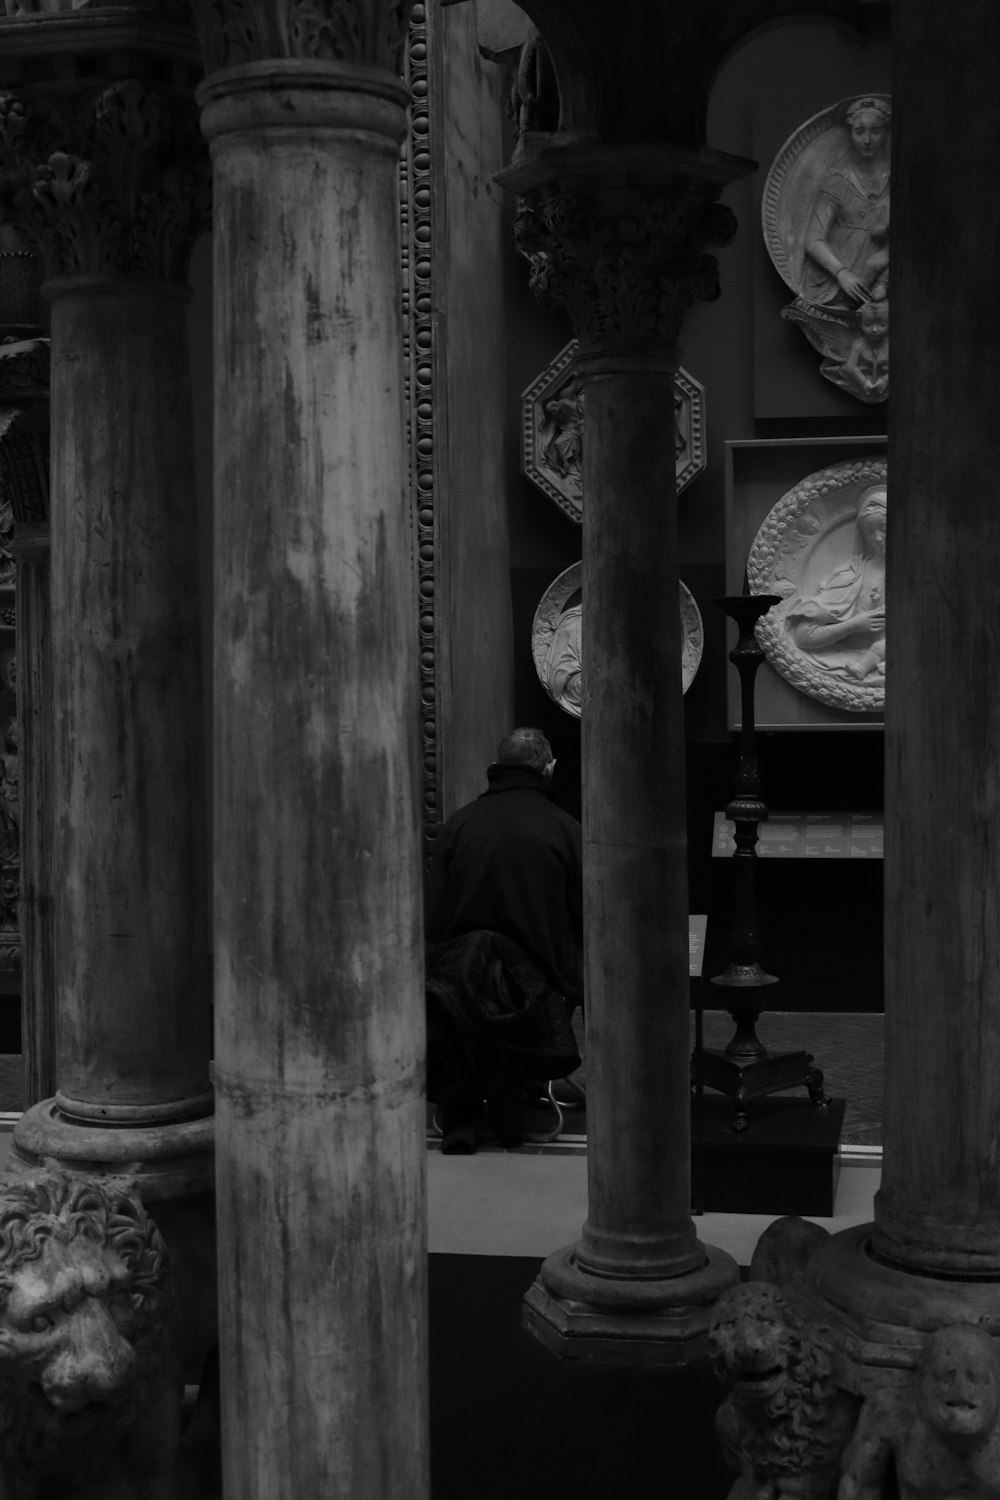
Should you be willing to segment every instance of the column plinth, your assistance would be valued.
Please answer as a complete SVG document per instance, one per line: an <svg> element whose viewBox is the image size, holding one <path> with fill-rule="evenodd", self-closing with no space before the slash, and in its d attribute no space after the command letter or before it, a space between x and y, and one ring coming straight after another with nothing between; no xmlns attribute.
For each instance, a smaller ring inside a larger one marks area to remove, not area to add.
<svg viewBox="0 0 1000 1500"><path fill-rule="evenodd" d="M404 433L398 177L406 95L384 48L364 57L345 45L312 57L276 56L270 5L249 6L238 57L206 4L201 7L210 73L200 93L214 168L216 393L215 508L215 800L216 1068L225 1493L263 1500L280 1493L420 1500L427 1494L422 919L420 904L417 624ZM366 0L357 44L382 34L377 15L402 9Z"/></svg>
<svg viewBox="0 0 1000 1500"><path fill-rule="evenodd" d="M707 248L727 241L736 225L717 200L722 182L735 175L732 158L673 153L665 148L618 152L571 147L543 152L542 167L523 160L500 180L525 187L515 232L541 300L562 304L572 315L581 347L575 371L583 392L583 684L582 723L585 981L588 1049L588 1216L577 1244L548 1258L525 1302L525 1321L543 1342L564 1356L678 1365L702 1351L712 1304L739 1275L733 1259L699 1242L690 1213L689 985L685 791L673 413L678 334L689 305L718 294L717 267Z"/></svg>

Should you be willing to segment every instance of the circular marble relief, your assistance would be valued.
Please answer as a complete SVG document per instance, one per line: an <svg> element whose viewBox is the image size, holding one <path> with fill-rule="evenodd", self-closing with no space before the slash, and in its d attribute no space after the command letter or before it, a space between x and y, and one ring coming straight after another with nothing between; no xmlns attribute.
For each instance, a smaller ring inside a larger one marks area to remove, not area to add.
<svg viewBox="0 0 1000 1500"><path fill-rule="evenodd" d="M571 370L578 346L574 339L562 349L522 394L522 472L575 522L582 523L583 495L582 452L583 392ZM675 378L674 415L676 493L680 493L706 467L704 388L685 369L679 369Z"/></svg>
<svg viewBox="0 0 1000 1500"><path fill-rule="evenodd" d="M832 707L853 712L880 712L885 706L885 551L887 467L885 459L863 459L839 463L806 476L780 499L765 518L750 548L747 572L750 593L782 596L757 624L757 639L770 665L798 690Z"/></svg>
<svg viewBox="0 0 1000 1500"><path fill-rule="evenodd" d="M785 142L768 172L762 197L762 224L765 243L774 266L796 297L781 315L796 324L822 356L821 374L864 403L886 401L889 381L889 305L888 301L891 101L887 94L866 94L842 100L810 118Z"/></svg>
<svg viewBox="0 0 1000 1500"><path fill-rule="evenodd" d="M537 606L532 625L531 646L535 669L546 692L566 712L578 718L581 714L582 690L581 633L582 563L575 563L566 569L549 585ZM685 584L680 582L680 607L682 631L682 689L686 693L698 671L704 648L703 623L697 603Z"/></svg>

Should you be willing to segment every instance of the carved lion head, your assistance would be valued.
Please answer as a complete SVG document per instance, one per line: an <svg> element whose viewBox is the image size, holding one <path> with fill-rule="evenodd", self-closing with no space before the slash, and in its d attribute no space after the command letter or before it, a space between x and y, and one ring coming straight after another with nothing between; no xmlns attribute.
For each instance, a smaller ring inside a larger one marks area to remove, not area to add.
<svg viewBox="0 0 1000 1500"><path fill-rule="evenodd" d="M168 1366L169 1283L166 1251L158 1230L134 1196L113 1184L50 1171L0 1179L0 1457L21 1466L45 1463L56 1454L115 1440L147 1403L151 1387L160 1383Z"/></svg>
<svg viewBox="0 0 1000 1500"><path fill-rule="evenodd" d="M744 1454L764 1474L797 1473L806 1465L816 1466L831 1460L843 1444L844 1434L830 1423L831 1403L838 1399L828 1330L824 1325L808 1324L793 1296L773 1285L751 1282L733 1287L718 1301L709 1331L709 1346L716 1372L740 1421Z"/></svg>

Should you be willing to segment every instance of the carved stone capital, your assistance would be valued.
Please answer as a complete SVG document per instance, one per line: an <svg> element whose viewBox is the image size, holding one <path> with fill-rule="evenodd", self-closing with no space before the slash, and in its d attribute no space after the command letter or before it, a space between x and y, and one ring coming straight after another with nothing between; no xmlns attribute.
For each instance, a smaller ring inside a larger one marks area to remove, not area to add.
<svg viewBox="0 0 1000 1500"><path fill-rule="evenodd" d="M719 186L702 187L676 182L661 188L649 187L633 193L606 195L557 187L539 189L521 199L514 230L517 248L530 264L530 285L539 302L565 307L582 344L590 347L675 345L687 310L697 301L719 297L718 263L706 250L730 243L737 226L731 210L717 202Z"/></svg>
<svg viewBox="0 0 1000 1500"><path fill-rule="evenodd" d="M208 72L267 61L284 60L377 65L399 74L412 0L195 0L195 14Z"/></svg>
<svg viewBox="0 0 1000 1500"><path fill-rule="evenodd" d="M125 79L100 87L60 91L0 92L0 200L6 214L37 246L50 277L92 275L184 283L193 242L209 225L211 177L207 153L200 135L195 100L190 90Z"/></svg>

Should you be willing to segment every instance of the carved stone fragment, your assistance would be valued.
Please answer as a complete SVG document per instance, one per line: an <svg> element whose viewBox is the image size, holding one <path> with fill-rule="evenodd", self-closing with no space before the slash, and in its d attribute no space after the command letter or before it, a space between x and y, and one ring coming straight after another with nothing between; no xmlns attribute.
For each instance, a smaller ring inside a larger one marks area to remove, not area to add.
<svg viewBox="0 0 1000 1500"><path fill-rule="evenodd" d="M85 1500L111 1494L118 1500L161 1500L175 1494L181 1383L171 1337L172 1291L165 1246L155 1225L123 1183L73 1177L58 1171L0 1178L0 1483L6 1500Z"/></svg>
<svg viewBox="0 0 1000 1500"><path fill-rule="evenodd" d="M732 1500L836 1500L842 1453L857 1419L858 1401L838 1388L828 1329L807 1322L793 1294L773 1286L752 1282L731 1288L718 1302L709 1331L709 1345L715 1371L728 1393L717 1415L717 1428L725 1453L741 1474L729 1495Z"/></svg>
<svg viewBox="0 0 1000 1500"><path fill-rule="evenodd" d="M579 347L578 340L570 340L522 394L522 470L572 521L581 522L583 505L582 443L583 421L583 391L572 369ZM679 368L675 377L674 410L676 494L680 493L707 466L703 386L685 369Z"/></svg>
<svg viewBox="0 0 1000 1500"><path fill-rule="evenodd" d="M882 1389L866 1398L845 1462L837 1500L953 1500L959 1496L972 1500L1000 1500L1000 1352L994 1339L979 1325L949 1325L928 1336L916 1366L916 1382L912 1387Z"/></svg>

